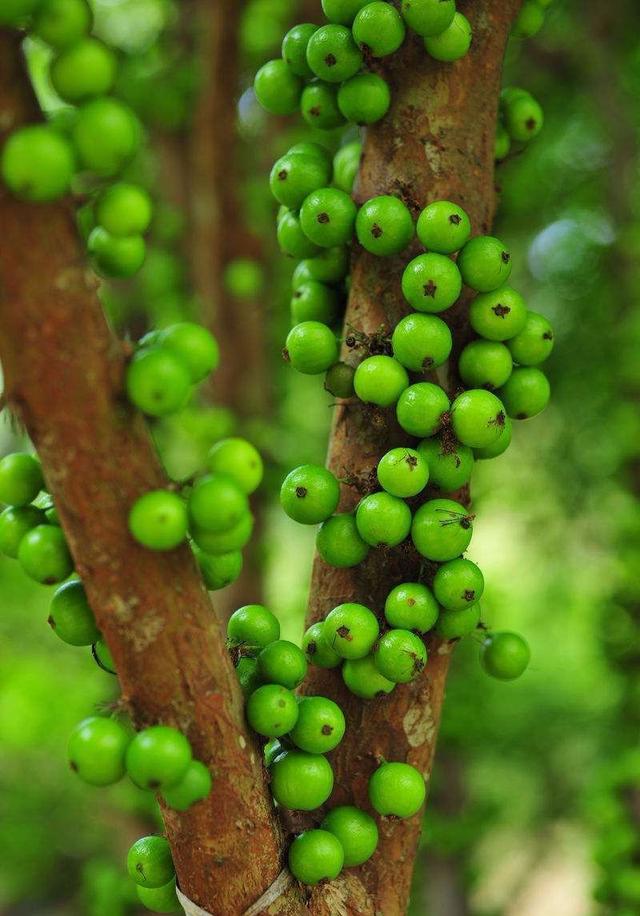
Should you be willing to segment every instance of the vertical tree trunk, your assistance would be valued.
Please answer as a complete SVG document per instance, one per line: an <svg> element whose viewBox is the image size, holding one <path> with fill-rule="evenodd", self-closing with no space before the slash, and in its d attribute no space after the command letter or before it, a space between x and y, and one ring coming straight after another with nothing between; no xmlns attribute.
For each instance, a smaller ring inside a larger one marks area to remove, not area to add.
<svg viewBox="0 0 640 916"><path fill-rule="evenodd" d="M455 64L439 64L426 55L422 42L413 35L399 52L384 61L384 74L391 84L392 104L387 118L367 131L356 194L358 204L379 194L399 194L415 210L436 199L451 199L467 209L476 235L490 231L494 213L494 141L503 52L509 29L519 5L518 0L480 0L459 5L472 24L474 37L470 54ZM367 806L367 779L381 758L411 762L428 778L432 766L451 645L433 637L429 642L429 662L423 675L410 685L399 687L389 696L366 704L347 692L337 671L314 668L304 687L306 693L326 694L338 701L348 717L347 737L332 756L337 781L332 803L352 802ZM394 550L375 550L361 567L344 571L329 567L318 557L314 564L309 622L323 618L337 603L359 601L380 613L389 590L398 582L418 580L421 558L404 544ZM383 820L379 848L372 860L357 872L369 906L361 911L396 916L406 911L413 863L420 829L420 815L408 820ZM400 278L407 257L377 258L357 247L353 260L351 291L345 324L369 335L383 327L390 332L400 318L410 310L400 292ZM367 474L387 448L407 442L387 413L345 405L336 407L328 464L337 476ZM466 295L457 307L444 315L455 337L454 357L469 333L466 324ZM341 510L351 509L359 499L356 490L345 490ZM450 380L450 394L454 395L458 379L454 370Z"/></svg>

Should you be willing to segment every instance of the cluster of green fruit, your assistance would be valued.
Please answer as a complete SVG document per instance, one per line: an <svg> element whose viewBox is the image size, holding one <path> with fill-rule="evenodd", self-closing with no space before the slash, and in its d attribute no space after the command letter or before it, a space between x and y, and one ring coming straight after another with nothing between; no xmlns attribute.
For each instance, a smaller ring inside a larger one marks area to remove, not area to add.
<svg viewBox="0 0 640 916"><path fill-rule="evenodd" d="M525 0L520 9L513 26L511 34L515 37L520 38L529 38L535 36L543 26L547 9L554 0Z"/></svg>
<svg viewBox="0 0 640 916"><path fill-rule="evenodd" d="M501 93L495 144L495 159L500 162L508 156L512 149L512 144L516 143L520 149L537 136L543 127L544 121L544 114L541 106L530 93L520 87L506 87Z"/></svg>
<svg viewBox="0 0 640 916"><path fill-rule="evenodd" d="M128 874L136 886L137 894L140 901L146 908L154 912L164 914L184 913L176 894L176 875L169 842L164 836L151 835L142 837L133 844L128 851L126 863Z"/></svg>
<svg viewBox="0 0 640 916"><path fill-rule="evenodd" d="M299 110L307 123L312 127L329 130L350 122L362 125L378 122L388 111L391 99L389 85L380 75L362 67L397 51L405 39L407 25L423 38L426 51L438 61L451 62L463 57L469 49L472 37L471 27L467 19L457 11L454 0L402 0L399 13L394 4L381 0L322 0L322 7L329 24L319 26L309 23L296 25L285 34L282 45L282 57L268 62L258 70L253 85L258 102L270 113L289 116Z"/></svg>
<svg viewBox="0 0 640 916"><path fill-rule="evenodd" d="M46 124L30 125L16 129L5 142L0 163L0 172L7 187L19 198L36 202L54 201L70 192L76 172L89 172L94 180L90 200L82 210L81 226L93 266L99 274L108 277L132 277L144 263L146 247L143 236L149 227L152 214L151 199L142 187L123 181L104 183L118 176L140 147L142 128L134 112L122 102L108 95L114 85L118 70L117 56L107 45L91 35L92 13L87 0L9 0L0 11L0 23L22 27L48 45L53 51L49 73L50 83L62 101L70 104Z"/></svg>
<svg viewBox="0 0 640 916"><path fill-rule="evenodd" d="M357 605L343 605L331 613L323 625L335 632L336 650L327 642L312 649L309 632L305 638L306 654L293 643L281 639L278 619L262 605L249 605L236 610L228 622L228 644L235 656L238 676L247 699L246 712L248 723L260 736L269 739L264 751L265 763L269 770L271 792L278 805L289 810L312 811L324 805L333 791L334 777L331 765L324 755L336 748L345 734L346 724L343 712L335 702L323 696L296 696L293 692L302 682L307 672L308 657L329 667L343 659L358 658L355 646L372 645L371 632L378 629L374 614ZM343 867L359 866L373 855L378 843L378 830L374 817L359 808L348 805L334 808L328 812L317 829L308 830L295 838L289 850L289 865L293 875L304 884L315 884L322 880L336 878ZM401 762L381 762L369 780L369 798L372 808L381 816L410 817L419 811L425 799L424 778L413 766ZM405 678L406 662L396 651L394 660L384 650L399 679ZM343 616L352 627L353 643L343 633Z"/></svg>

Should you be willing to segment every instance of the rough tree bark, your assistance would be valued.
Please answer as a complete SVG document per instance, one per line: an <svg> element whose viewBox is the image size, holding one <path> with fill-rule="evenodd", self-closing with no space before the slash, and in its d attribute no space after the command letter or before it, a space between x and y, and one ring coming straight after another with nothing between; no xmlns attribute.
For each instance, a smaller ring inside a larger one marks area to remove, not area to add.
<svg viewBox="0 0 640 916"><path fill-rule="evenodd" d="M241 701L230 664L225 657L221 632L186 549L159 558L137 547L129 537L125 521L130 504L142 491L165 484L142 423L120 399L123 356L107 330L82 264L69 204L36 208L16 202L0 191L0 211L6 239L0 254L0 348L9 403L19 412L40 453L80 573L119 670L123 694L139 725L156 721L173 722L188 731L197 755L212 765L217 781L211 799L185 815L165 814L181 886L189 896L216 916L238 916L272 884L281 867L281 837L272 815L257 753L242 721ZM391 111L382 123L368 131L356 197L361 201L380 193L399 193L415 207L437 198L452 198L468 209L476 232L488 232L494 212L493 143L504 43L520 0L477 0L461 4L475 28L472 53L454 65L435 64L414 36L384 67L394 93ZM343 690L338 674L314 669L305 690L337 697L348 717L348 736L331 758L337 775L333 802L353 800L366 807L366 781L379 757L412 762L428 777L431 767L450 648L432 639L428 669L418 681L373 704L364 704ZM304 899L292 885L259 913L359 914L397 916L405 912L421 819L382 822L380 849L368 865L312 892ZM336 571L315 560L310 619L316 619L344 600L359 600L379 610L392 584L419 575L417 556L402 550L375 554L360 571ZM346 323L368 334L392 326L406 310L400 292L401 258L381 260L356 251ZM383 451L399 441L398 431L385 415L341 405L336 411L329 461L336 473L366 474ZM19 69L16 39L3 34L0 52L0 123L4 131L33 116L33 102ZM451 317L458 347L466 335L464 302ZM344 509L355 504L357 493L345 492Z"/></svg>
<svg viewBox="0 0 640 916"><path fill-rule="evenodd" d="M453 65L437 64L426 55L421 41L413 36L399 53L385 60L384 74L391 84L392 104L388 117L368 131L356 191L357 203L380 194L399 194L416 210L432 200L450 199L460 203L470 215L475 235L490 232L495 204L493 149L502 62L508 31L520 4L517 0L477 0L459 5L472 24L474 37L470 54ZM380 759L409 761L428 777L432 766L451 645L434 638L429 641L430 658L424 674L414 682L373 703L364 703L348 693L336 671L313 668L303 690L332 696L345 710L348 724L347 738L331 756L337 781L332 803L354 802L367 807L367 779ZM309 622L323 618L333 606L346 601L359 601L379 612L391 587L401 581L415 581L420 574L420 558L404 545L392 551L372 551L366 563L351 570L334 570L317 557L314 564ZM379 848L372 860L359 870L359 908L352 902L350 912L392 915L405 913L421 820L419 816L406 821L383 820ZM389 331L409 309L400 292L400 277L407 257L379 259L358 248L353 257L351 290L345 325L371 335L383 328ZM365 478L388 448L408 441L396 427L388 412L368 411L352 405L337 406L329 452L329 466L340 478L347 473ZM457 307L443 316L451 325L455 340L454 357L468 337L465 295ZM342 510L352 509L360 496L354 488L343 492ZM453 396L459 383L454 370L448 383Z"/></svg>
<svg viewBox="0 0 640 916"><path fill-rule="evenodd" d="M188 734L196 755L210 765L216 782L210 798L187 813L164 812L180 883L187 893L217 916L242 913L280 872L280 831L272 812L259 752L244 723L241 693L224 644L223 632L187 548L157 555L140 547L130 537L127 526L128 508L142 492L167 485L143 422L122 398L123 352L108 329L95 294L95 284L78 244L72 202L35 206L16 201L0 187L0 222L4 230L0 253L0 349L7 402L23 422L42 460L48 485L58 507L78 571L85 584L95 616L113 654L119 674L123 700L139 727L159 721L176 725ZM0 140L14 127L38 118L35 102L23 72L18 34L0 31Z"/></svg>

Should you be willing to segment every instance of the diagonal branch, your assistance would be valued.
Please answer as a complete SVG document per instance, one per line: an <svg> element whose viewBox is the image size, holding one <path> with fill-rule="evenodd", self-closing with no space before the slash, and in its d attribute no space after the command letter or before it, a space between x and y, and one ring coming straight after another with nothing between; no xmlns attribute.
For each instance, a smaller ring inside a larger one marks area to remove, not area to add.
<svg viewBox="0 0 640 916"><path fill-rule="evenodd" d="M280 873L280 832L274 818L258 749L244 724L240 690L224 646L223 633L187 547L157 555L138 546L128 534L128 508L141 493L167 484L142 420L122 399L123 351L108 329L96 297L93 275L86 269L76 235L72 203L35 206L16 201L0 188L0 222L4 230L0 256L0 347L7 402L23 421L41 457L47 482L58 508L78 571L85 584L95 616L115 659L125 702L138 726L160 721L176 725L188 734L196 755L211 767L215 782L211 797L183 814L164 812L180 884L187 894L216 916L242 913ZM23 71L18 34L0 30L0 140L12 128L39 117L31 91Z"/></svg>

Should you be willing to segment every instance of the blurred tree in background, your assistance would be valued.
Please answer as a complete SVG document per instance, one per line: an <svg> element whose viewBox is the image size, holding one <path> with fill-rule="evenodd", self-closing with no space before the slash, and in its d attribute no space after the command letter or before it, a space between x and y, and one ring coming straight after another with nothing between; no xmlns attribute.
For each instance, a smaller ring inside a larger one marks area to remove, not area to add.
<svg viewBox="0 0 640 916"><path fill-rule="evenodd" d="M578 916L598 912L626 916L640 911L640 828L636 795L640 787L639 730L640 597L637 571L640 558L640 364L638 156L640 70L639 9L631 0L608 5L558 0L549 8L543 30L528 42L511 41L505 82L524 86L545 104L545 126L541 138L497 168L501 199L497 231L520 253L515 281L532 308L553 320L557 345L549 367L554 397L545 417L519 427L508 457L482 463L473 494L479 517L471 555L488 573L482 618L525 633L534 653L531 668L521 680L507 685L487 679L477 664L478 645L470 638L455 653L422 847L415 878L413 912L433 916L537 916L542 912ZM316 5L289 0L249 0L236 6L234 48L200 32L206 0L95 0L96 31L124 53L119 92L145 119L151 139L130 171L158 200L149 258L135 281L107 283L101 295L117 329L136 337L150 326L196 315L213 326L236 374L207 394L207 406L158 423L154 432L171 475L184 478L198 466L212 442L236 428L250 435L269 460L258 547L241 586L243 599L261 594L283 622L283 637L299 639L303 625L314 532L300 529L274 507L283 468L304 462L323 463L333 399L309 397L311 379L282 369L278 347L289 324L290 271L274 253L267 166L304 132L289 125L276 130L255 102L250 86L254 69L277 51L283 31L295 21L317 19ZM0 913L111 916L134 911L121 862L131 841L154 825L154 802L124 784L99 793L68 777L63 758L67 735L112 689L107 675L49 634L45 622L49 596L2 558L3 605L0 626ZM213 128L206 115L218 111L225 120L214 131L232 139L237 152L224 202L229 232L198 223L199 184L222 166L217 159L195 165L192 144ZM27 52L43 107L54 115L58 104L44 77L47 51L33 40ZM19 432L6 424L2 431L2 453L21 445ZM220 63L212 52L223 53L234 80L219 83ZM248 334L250 360L232 360ZM259 313L267 333L255 333Z"/></svg>

